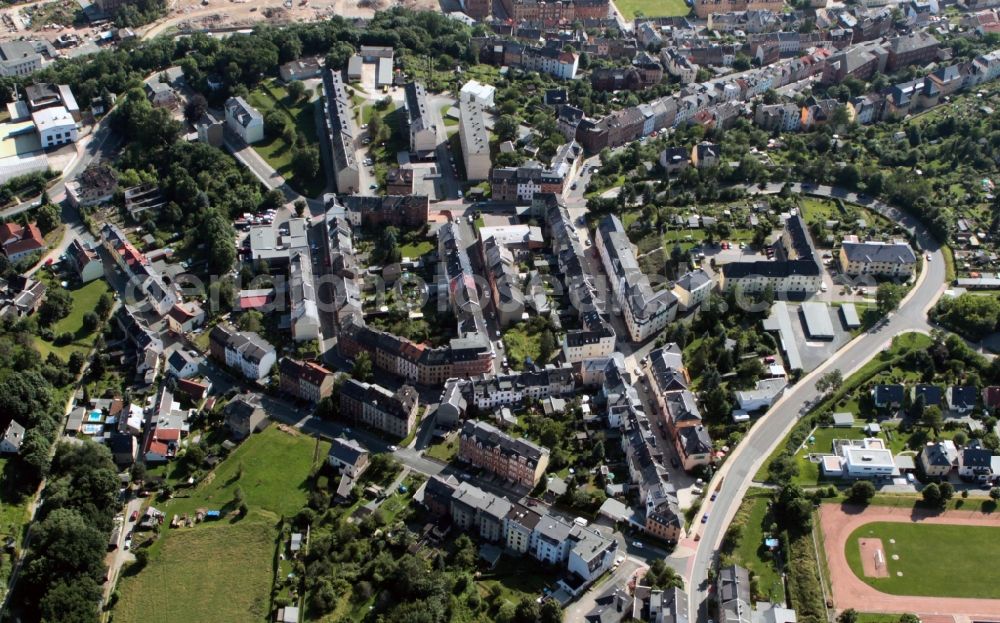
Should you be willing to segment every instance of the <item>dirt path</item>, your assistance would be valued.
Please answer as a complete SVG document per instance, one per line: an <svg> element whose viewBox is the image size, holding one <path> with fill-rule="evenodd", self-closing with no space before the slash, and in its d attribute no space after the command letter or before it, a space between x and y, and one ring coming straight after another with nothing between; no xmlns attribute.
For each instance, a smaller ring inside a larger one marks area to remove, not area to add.
<svg viewBox="0 0 1000 623"><path fill-rule="evenodd" d="M835 504L823 504L819 510L820 526L823 531L825 552L827 557L834 604L838 611L851 608L864 612L893 613L911 612L921 616L938 616L935 621L953 621L954 616L995 618L1000 616L1000 599L947 598L943 597L900 596L883 593L869 586L856 576L846 560L845 553L848 537L860 526L874 522L918 522L939 524L989 526L1000 527L1000 516L986 514L976 511L950 511L934 514L908 508L870 507L864 510ZM956 581L975 581L970 576Z"/></svg>

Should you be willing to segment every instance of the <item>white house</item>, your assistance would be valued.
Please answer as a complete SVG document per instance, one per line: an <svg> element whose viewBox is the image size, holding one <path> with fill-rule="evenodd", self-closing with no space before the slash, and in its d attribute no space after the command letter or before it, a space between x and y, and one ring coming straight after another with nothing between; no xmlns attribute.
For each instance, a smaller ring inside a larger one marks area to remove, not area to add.
<svg viewBox="0 0 1000 623"><path fill-rule="evenodd" d="M686 311L698 307L707 300L715 284L711 276L701 268L687 273L681 276L674 285L673 292L677 299L680 311Z"/></svg>
<svg viewBox="0 0 1000 623"><path fill-rule="evenodd" d="M251 106L241 97L230 97L225 103L225 115L227 127L241 138L246 144L252 144L264 139L264 122L262 114Z"/></svg>
<svg viewBox="0 0 1000 623"><path fill-rule="evenodd" d="M0 453L5 454L14 454L18 453L24 438L25 430L23 426L12 420L5 431L2 440L0 440Z"/></svg>
<svg viewBox="0 0 1000 623"><path fill-rule="evenodd" d="M342 474L354 479L359 477L369 465L369 451L353 439L335 438L331 443L327 459L328 463Z"/></svg>
<svg viewBox="0 0 1000 623"><path fill-rule="evenodd" d="M460 101L474 101L482 107L488 109L493 108L494 104L494 99L496 90L494 86L482 84L475 80L471 80L462 86L460 93Z"/></svg>
<svg viewBox="0 0 1000 623"><path fill-rule="evenodd" d="M43 147L52 147L76 142L78 138L78 130L77 123L70 112L63 106L54 106L38 110L32 113L32 118Z"/></svg>
<svg viewBox="0 0 1000 623"><path fill-rule="evenodd" d="M199 361L182 348L177 348L167 359L168 372L179 379L184 379L193 376L198 372L199 366Z"/></svg>

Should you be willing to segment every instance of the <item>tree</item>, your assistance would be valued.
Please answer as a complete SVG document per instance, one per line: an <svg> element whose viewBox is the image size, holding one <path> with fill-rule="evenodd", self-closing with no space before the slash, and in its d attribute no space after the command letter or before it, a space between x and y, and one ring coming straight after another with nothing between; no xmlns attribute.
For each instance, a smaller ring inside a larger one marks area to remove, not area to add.
<svg viewBox="0 0 1000 623"><path fill-rule="evenodd" d="M47 203L36 210L36 224L43 233L48 233L55 229L61 223L59 207L51 203Z"/></svg>
<svg viewBox="0 0 1000 623"><path fill-rule="evenodd" d="M905 613L899 618L899 623L921 623L920 619L916 615L909 613Z"/></svg>
<svg viewBox="0 0 1000 623"><path fill-rule="evenodd" d="M852 484L848 492L848 499L853 502L859 504L868 504L876 493L874 485L869 480L859 480Z"/></svg>
<svg viewBox="0 0 1000 623"><path fill-rule="evenodd" d="M302 99L306 91L305 85L300 81L294 80L288 84L287 89L289 97L293 102L297 102Z"/></svg>
<svg viewBox="0 0 1000 623"><path fill-rule="evenodd" d="M945 503L953 498L955 490L953 485L946 481L940 484L939 487L942 503Z"/></svg>
<svg viewBox="0 0 1000 623"><path fill-rule="evenodd" d="M81 370L85 362L85 357L80 351L73 351L70 356L67 362L67 368L71 373L76 374Z"/></svg>
<svg viewBox="0 0 1000 623"><path fill-rule="evenodd" d="M91 333L98 328L100 321L98 314L92 311L84 312L82 319L82 328L86 334Z"/></svg>
<svg viewBox="0 0 1000 623"><path fill-rule="evenodd" d="M517 119L513 115L506 114L500 116L497 120L494 128L498 137L501 141L516 140L517 134L519 124Z"/></svg>
<svg viewBox="0 0 1000 623"><path fill-rule="evenodd" d="M843 374L839 369L835 369L823 375L816 383L816 389L821 392L834 391L840 387L843 381Z"/></svg>
<svg viewBox="0 0 1000 623"><path fill-rule="evenodd" d="M49 288L44 301L39 309L40 323L44 326L48 326L65 317L69 314L72 308L72 297L65 289L59 288Z"/></svg>
<svg viewBox="0 0 1000 623"><path fill-rule="evenodd" d="M540 610L536 601L529 597L522 597L515 609L514 618L514 623L537 623L540 614Z"/></svg>
<svg viewBox="0 0 1000 623"><path fill-rule="evenodd" d="M811 526L812 505L806 498L801 489L797 485L787 484L777 494L774 506L775 518L782 527L792 532L799 533L807 531Z"/></svg>
<svg viewBox="0 0 1000 623"><path fill-rule="evenodd" d="M302 199L296 199L293 205L296 215L301 218L305 212L307 205L306 201Z"/></svg>
<svg viewBox="0 0 1000 623"><path fill-rule="evenodd" d="M556 600L552 599L547 599L542 604L540 612L539 621L541 623L561 623L563 619L563 612L562 608Z"/></svg>
<svg viewBox="0 0 1000 623"><path fill-rule="evenodd" d="M191 97L185 106L184 113L185 119L190 123L195 123L205 115L208 109L208 103L206 98L202 95L197 93Z"/></svg>
<svg viewBox="0 0 1000 623"><path fill-rule="evenodd" d="M108 293L104 293L98 300L95 309L96 313L102 318L108 318L113 307L113 299Z"/></svg>
<svg viewBox="0 0 1000 623"><path fill-rule="evenodd" d="M925 408L920 421L923 426L936 432L942 427L943 419L941 408L935 405L930 406Z"/></svg>
<svg viewBox="0 0 1000 623"><path fill-rule="evenodd" d="M940 489L936 483L929 483L922 491L922 500L929 505L937 507L941 502L941 493Z"/></svg>
<svg viewBox="0 0 1000 623"><path fill-rule="evenodd" d="M254 332L260 332L263 327L263 315L258 310L249 310L242 315L237 322L237 325L241 331Z"/></svg>
<svg viewBox="0 0 1000 623"><path fill-rule="evenodd" d="M857 623L859 617L857 612L853 609L846 609L839 615L837 619L837 623Z"/></svg>
<svg viewBox="0 0 1000 623"><path fill-rule="evenodd" d="M553 334L550 330L546 329L541 334L539 344L539 355L540 363L544 363L548 361L555 348L555 338Z"/></svg>
<svg viewBox="0 0 1000 623"><path fill-rule="evenodd" d="M293 155L293 160L292 164L296 174L302 181L309 180L315 177L319 171L320 161L320 156L318 151L315 147L309 146L295 151Z"/></svg>
<svg viewBox="0 0 1000 623"><path fill-rule="evenodd" d="M363 351L356 356L352 372L352 378L362 382L367 382L371 380L373 376L373 365L371 357L367 351Z"/></svg>
<svg viewBox="0 0 1000 623"><path fill-rule="evenodd" d="M474 569L477 558L477 548L470 538L466 535L462 533L454 542L454 551L452 555L452 563L460 569Z"/></svg>
<svg viewBox="0 0 1000 623"><path fill-rule="evenodd" d="M273 110L265 116L264 121L265 131L269 137L275 138L283 136L288 124L285 116L277 110Z"/></svg>
<svg viewBox="0 0 1000 623"><path fill-rule="evenodd" d="M902 299L904 292L903 286L887 282L879 285L877 291L876 298L877 308L879 312L885 315L895 310Z"/></svg>

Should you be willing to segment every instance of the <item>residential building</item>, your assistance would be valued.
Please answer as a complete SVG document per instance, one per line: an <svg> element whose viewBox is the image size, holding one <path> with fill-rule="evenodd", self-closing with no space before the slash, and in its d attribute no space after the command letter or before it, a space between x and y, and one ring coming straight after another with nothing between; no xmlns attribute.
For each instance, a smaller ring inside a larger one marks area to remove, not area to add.
<svg viewBox="0 0 1000 623"><path fill-rule="evenodd" d="M245 378L254 381L260 380L267 377L271 368L276 362L276 353L274 347L256 333L238 331L231 325L224 323L219 323L212 328L209 334L209 348L212 356L229 367L239 371Z"/></svg>
<svg viewBox="0 0 1000 623"><path fill-rule="evenodd" d="M490 171L492 167L489 140L485 125L485 120L482 106L475 97L462 98L459 104L460 117L459 126L460 141L465 169L466 180L471 182L489 179Z"/></svg>
<svg viewBox="0 0 1000 623"><path fill-rule="evenodd" d="M536 195L551 193L561 197L568 187L567 180L574 175L582 161L583 149L577 142L570 141L559 148L551 163L547 167L536 161L529 161L518 167L498 167L493 169L490 177L492 196L493 200L520 203L530 203Z"/></svg>
<svg viewBox="0 0 1000 623"><path fill-rule="evenodd" d="M542 47L524 47L521 64L526 71L535 71L548 74L558 79L571 80L576 78L579 64L579 55L575 52L568 52L563 50L562 46L551 46L547 45Z"/></svg>
<svg viewBox="0 0 1000 623"><path fill-rule="evenodd" d="M300 361L284 356L279 363L279 389L299 400L303 400L314 404L331 395L335 378L332 372L320 365L310 361Z"/></svg>
<svg viewBox="0 0 1000 623"><path fill-rule="evenodd" d="M702 268L685 273L675 283L672 291L677 300L679 311L685 312L698 307L707 301L716 284L711 275Z"/></svg>
<svg viewBox="0 0 1000 623"><path fill-rule="evenodd" d="M167 371L173 376L178 379L185 379L195 375L199 369L199 360L183 348L175 348L171 354L167 357Z"/></svg>
<svg viewBox="0 0 1000 623"><path fill-rule="evenodd" d="M927 443L921 450L918 457L918 463L925 476L932 478L947 478L952 470L958 467L959 457L957 448L952 440L942 440L937 442Z"/></svg>
<svg viewBox="0 0 1000 623"><path fill-rule="evenodd" d="M240 96L228 98L224 104L226 124L228 129L238 136L247 144L253 144L264 139L264 122L262 114L251 106Z"/></svg>
<svg viewBox="0 0 1000 623"><path fill-rule="evenodd" d="M976 387L972 386L956 386L949 386L946 390L947 407L953 413L961 415L969 413L976 407L978 401L979 393Z"/></svg>
<svg viewBox="0 0 1000 623"><path fill-rule="evenodd" d="M128 280L128 288L125 299L131 303L144 303L159 315L165 315L178 301L177 295L173 288L167 284L148 258L134 247L124 232L113 223L105 223L101 230L101 241L104 248Z"/></svg>
<svg viewBox="0 0 1000 623"><path fill-rule="evenodd" d="M916 256L911 247L903 242L893 242L889 243L873 241L858 243L846 241L842 243L839 257L842 271L846 274L851 276L870 275L882 277L908 277L913 273L916 263Z"/></svg>
<svg viewBox="0 0 1000 623"><path fill-rule="evenodd" d="M966 481L983 483L992 481L995 475L992 469L992 451L979 445L977 440L972 442L959 452L959 458L958 471L960 478Z"/></svg>
<svg viewBox="0 0 1000 623"><path fill-rule="evenodd" d="M67 256L70 263L83 283L88 283L104 275L103 265L98 254L89 243L85 243L78 239L74 239L67 249Z"/></svg>
<svg viewBox="0 0 1000 623"><path fill-rule="evenodd" d="M754 390L738 390L733 393L741 411L749 412L770 408L783 393L787 385L787 381L783 378L770 378L757 381Z"/></svg>
<svg viewBox="0 0 1000 623"><path fill-rule="evenodd" d="M659 162L666 172L671 174L682 171L687 168L690 162L690 150L683 147L672 147L664 150L659 157Z"/></svg>
<svg viewBox="0 0 1000 623"><path fill-rule="evenodd" d="M0 224L0 243L4 254L10 262L14 263L37 252L45 251L46 247L43 235L35 223L30 223L25 227L13 221L5 223Z"/></svg>
<svg viewBox="0 0 1000 623"><path fill-rule="evenodd" d="M572 366L564 364L561 368L549 363L544 369L503 374L478 376L461 383L470 402L483 411L505 406L522 405L526 400L541 401L552 397L565 396L574 393L575 381Z"/></svg>
<svg viewBox="0 0 1000 623"><path fill-rule="evenodd" d="M533 488L545 472L549 461L549 450L524 439L512 437L489 424L475 420L469 420L464 423L460 436L459 459L472 464L515 484Z"/></svg>
<svg viewBox="0 0 1000 623"><path fill-rule="evenodd" d="M675 319L678 307L678 298L669 290L654 291L647 276L640 270L630 241L620 220L614 215L608 215L602 219L598 226L596 244L606 272L609 278L618 308L623 316L632 341L641 342L663 329L667 324Z"/></svg>
<svg viewBox="0 0 1000 623"><path fill-rule="evenodd" d="M279 74L284 82L290 82L294 80L303 80L321 77L322 71L322 63L320 57L304 57L284 64L279 67Z"/></svg>
<svg viewBox="0 0 1000 623"><path fill-rule="evenodd" d="M516 322L520 321L525 309L525 299L520 283L519 270L513 254L508 247L502 244L493 236L484 240L481 244L486 275L490 286L492 299L496 310L498 323L502 327L507 327Z"/></svg>
<svg viewBox="0 0 1000 623"><path fill-rule="evenodd" d="M48 148L76 142L78 138L78 127L77 122L69 110L62 106L55 106L32 112L32 120L37 131L43 147Z"/></svg>
<svg viewBox="0 0 1000 623"><path fill-rule="evenodd" d="M743 567L735 565L720 568L717 573L716 586L718 613L718 621L726 623L749 623L753 622L751 604L751 589L749 572Z"/></svg>
<svg viewBox="0 0 1000 623"><path fill-rule="evenodd" d="M796 214L789 217L785 222L785 228L781 238L774 246L775 260L769 261L735 262L723 265L720 274L720 289L726 292L738 287L743 293L763 292L770 286L774 292L816 292L822 283L822 272L816 258L811 237L800 215Z"/></svg>
<svg viewBox="0 0 1000 623"><path fill-rule="evenodd" d="M468 100L476 103L483 109L490 109L494 107L494 100L496 89L494 86L481 83L475 80L470 80L464 84L460 90L460 100L464 101Z"/></svg>
<svg viewBox="0 0 1000 623"><path fill-rule="evenodd" d="M355 479L360 477L370 464L370 452L355 440L338 437L332 440L327 459L328 464L340 473Z"/></svg>
<svg viewBox="0 0 1000 623"><path fill-rule="evenodd" d="M383 196L346 196L338 198L346 210L346 219L355 227L363 226L376 229L388 226L412 228L419 228L428 222L429 208L429 197L421 195L395 195L390 194Z"/></svg>
<svg viewBox="0 0 1000 623"><path fill-rule="evenodd" d="M432 111L428 103L425 87L421 84L416 82L408 82L404 90L404 101L407 117L410 152L420 157L427 157L432 155L438 143L436 111Z"/></svg>
<svg viewBox="0 0 1000 623"><path fill-rule="evenodd" d="M765 10L780 13L784 10L784 3L780 0L695 0L694 7L696 16L700 19L706 19L712 14L741 12L757 10Z"/></svg>
<svg viewBox="0 0 1000 623"><path fill-rule="evenodd" d="M49 63L57 57L57 52L50 42L44 39L18 41L14 40L0 43L0 76L11 77L23 77L33 73Z"/></svg>
<svg viewBox="0 0 1000 623"><path fill-rule="evenodd" d="M118 187L118 175L108 163L98 163L88 167L75 179L65 182L67 198L73 206L78 208L95 206L112 200Z"/></svg>
<svg viewBox="0 0 1000 623"><path fill-rule="evenodd" d="M149 102L156 108L164 108L170 110L178 109L181 99L169 83L161 82L158 78L144 84L144 91Z"/></svg>
<svg viewBox="0 0 1000 623"><path fill-rule="evenodd" d="M340 72L329 69L323 72L324 119L336 187L340 194L352 194L360 191L360 169L355 150L355 140L357 133L353 104L347 92L345 84Z"/></svg>
<svg viewBox="0 0 1000 623"><path fill-rule="evenodd" d="M721 150L720 146L706 141L701 141L692 148L691 155L691 164L697 168L710 168L719 165L719 159L721 155Z"/></svg>
<svg viewBox="0 0 1000 623"><path fill-rule="evenodd" d="M0 439L0 454L17 454L24 440L25 428L15 421L11 420L4 431L2 439Z"/></svg>
<svg viewBox="0 0 1000 623"><path fill-rule="evenodd" d="M923 30L916 30L908 34L898 36L890 39L887 46L888 56L885 69L889 74L910 65L923 65L937 59L939 47L939 43L934 36Z"/></svg>
<svg viewBox="0 0 1000 623"><path fill-rule="evenodd" d="M320 335L320 321L312 269L312 263L308 252L303 251L293 254L289 262L289 280L288 285L290 304L290 317L293 341L299 342L317 340Z"/></svg>
<svg viewBox="0 0 1000 623"><path fill-rule="evenodd" d="M267 415L260 403L260 397L254 394L244 394L237 397L226 406L226 424L235 439L245 439L253 433L262 430L267 424Z"/></svg>
<svg viewBox="0 0 1000 623"><path fill-rule="evenodd" d="M407 437L412 431L416 423L419 400L416 390L412 386L404 385L397 391L393 392L379 385L360 382L354 379L348 379L341 385L339 393L341 416L358 424L383 432L401 439Z"/></svg>

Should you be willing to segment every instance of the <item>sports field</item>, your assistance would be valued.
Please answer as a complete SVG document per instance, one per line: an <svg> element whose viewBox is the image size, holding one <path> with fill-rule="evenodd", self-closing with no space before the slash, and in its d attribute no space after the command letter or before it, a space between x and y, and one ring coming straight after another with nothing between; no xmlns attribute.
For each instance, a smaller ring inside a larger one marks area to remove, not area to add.
<svg viewBox="0 0 1000 623"><path fill-rule="evenodd" d="M1000 598L1000 566L995 564L1000 556L1000 527L890 522L875 522L866 524L856 529L847 540L845 552L848 562L857 576L876 589L889 594L975 598ZM865 577L858 539L880 539L883 546L887 577Z"/></svg>

